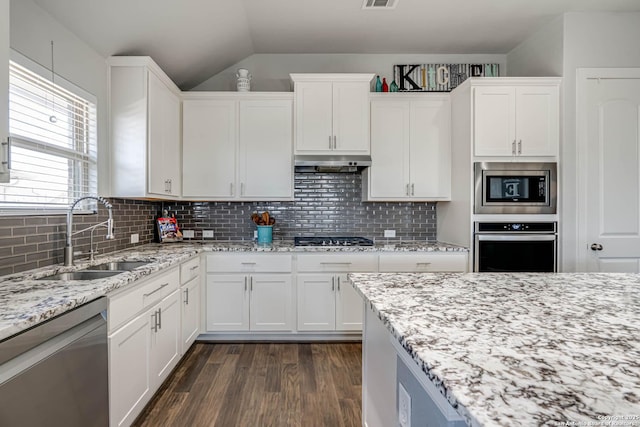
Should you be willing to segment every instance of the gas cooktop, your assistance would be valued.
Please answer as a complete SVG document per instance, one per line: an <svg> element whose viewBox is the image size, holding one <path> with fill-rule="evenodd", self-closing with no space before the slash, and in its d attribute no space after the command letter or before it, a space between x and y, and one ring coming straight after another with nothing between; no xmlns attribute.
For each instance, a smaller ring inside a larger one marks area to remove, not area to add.
<svg viewBox="0 0 640 427"><path fill-rule="evenodd" d="M373 246L373 240L362 237L341 237L331 236L333 237L326 236L315 236L313 237L294 237L294 245L297 246Z"/></svg>

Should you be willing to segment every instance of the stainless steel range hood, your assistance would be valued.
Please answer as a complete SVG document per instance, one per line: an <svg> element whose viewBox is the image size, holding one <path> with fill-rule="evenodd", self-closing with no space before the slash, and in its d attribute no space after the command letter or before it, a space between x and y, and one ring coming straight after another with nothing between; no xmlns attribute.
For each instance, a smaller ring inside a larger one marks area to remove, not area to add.
<svg viewBox="0 0 640 427"><path fill-rule="evenodd" d="M358 172L372 164L370 155L295 155L295 170L298 172Z"/></svg>

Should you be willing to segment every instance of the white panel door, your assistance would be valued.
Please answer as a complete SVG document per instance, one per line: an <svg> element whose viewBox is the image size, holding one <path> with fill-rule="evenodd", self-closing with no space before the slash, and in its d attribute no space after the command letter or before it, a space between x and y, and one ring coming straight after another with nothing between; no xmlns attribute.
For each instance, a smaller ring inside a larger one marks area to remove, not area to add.
<svg viewBox="0 0 640 427"><path fill-rule="evenodd" d="M403 101L373 101L371 105L371 147L372 165L365 173L369 173L369 196L373 198L379 197L394 198L407 198L409 181L409 131L410 125L409 102Z"/></svg>
<svg viewBox="0 0 640 427"><path fill-rule="evenodd" d="M495 86L497 87L478 87L473 89L473 131L474 155L479 156L510 156L514 154L512 149L515 138L515 87Z"/></svg>
<svg viewBox="0 0 640 427"><path fill-rule="evenodd" d="M288 100L257 100L255 101L240 101L240 127L239 132L240 160L239 165L240 187L240 198L257 198L261 200L293 197L293 153L292 130L292 102Z"/></svg>
<svg viewBox="0 0 640 427"><path fill-rule="evenodd" d="M250 330L275 331L291 331L293 326L292 315L292 279L290 274L259 274L250 276Z"/></svg>
<svg viewBox="0 0 640 427"><path fill-rule="evenodd" d="M297 279L298 322L297 323L298 330L332 331L335 330L335 278L333 274L298 274Z"/></svg>
<svg viewBox="0 0 640 427"><path fill-rule="evenodd" d="M150 345L152 330L152 324L151 313L144 313L127 324L109 337L109 360L110 426L130 426L152 395L151 386L151 375Z"/></svg>
<svg viewBox="0 0 640 427"><path fill-rule="evenodd" d="M149 115L148 120L149 132L148 136L149 152L148 164L149 172L149 193L162 195L179 196L181 191L180 142L180 100L153 72L148 72L148 107Z"/></svg>
<svg viewBox="0 0 640 427"><path fill-rule="evenodd" d="M226 100L184 100L183 105L183 197L188 198L232 198L237 194L236 181L237 121L237 102Z"/></svg>
<svg viewBox="0 0 640 427"><path fill-rule="evenodd" d="M336 275L336 330L345 331L362 331L363 317L364 301L349 282L346 274Z"/></svg>
<svg viewBox="0 0 640 427"><path fill-rule="evenodd" d="M296 153L303 153L323 152L330 151L332 147L332 82L298 82L295 87L296 135Z"/></svg>
<svg viewBox="0 0 640 427"><path fill-rule="evenodd" d="M370 150L369 125L370 121L369 98L369 84L365 82L333 82L333 120L334 150L342 153L363 154L368 154Z"/></svg>
<svg viewBox="0 0 640 427"><path fill-rule="evenodd" d="M596 271L639 272L640 247L640 68L634 78L594 78L586 80L586 124L586 167L583 174L586 184L586 242L581 249L587 261L587 270Z"/></svg>
<svg viewBox="0 0 640 427"><path fill-rule="evenodd" d="M155 332L151 336L151 346L152 374L154 377L152 383L154 390L158 388L167 377L178 362L180 357L181 345L180 338L181 326L180 315L181 311L180 302L180 293L178 289L161 301L156 308L158 310L157 315L157 327Z"/></svg>
<svg viewBox="0 0 640 427"><path fill-rule="evenodd" d="M207 276L206 306L206 326L208 331L236 331L249 330L249 315L248 276L239 274L223 275L214 274Z"/></svg>
<svg viewBox="0 0 640 427"><path fill-rule="evenodd" d="M181 335L182 355L186 352L198 336L200 328L200 323L201 289L199 277L196 277L181 288L182 300L181 298L182 314L182 331Z"/></svg>
<svg viewBox="0 0 640 427"><path fill-rule="evenodd" d="M449 101L444 99L439 100L415 101L411 103L410 168L410 194L412 198L450 198L451 176L450 110Z"/></svg>
<svg viewBox="0 0 640 427"><path fill-rule="evenodd" d="M559 86L524 86L516 88L516 124L517 154L524 156L557 156L559 135Z"/></svg>

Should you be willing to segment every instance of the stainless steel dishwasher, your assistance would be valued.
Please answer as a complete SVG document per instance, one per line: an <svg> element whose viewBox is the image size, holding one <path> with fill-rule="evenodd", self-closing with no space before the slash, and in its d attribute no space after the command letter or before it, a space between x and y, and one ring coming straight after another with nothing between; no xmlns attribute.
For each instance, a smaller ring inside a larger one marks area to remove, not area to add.
<svg viewBox="0 0 640 427"><path fill-rule="evenodd" d="M106 309L107 305L106 298L100 298L47 321L35 327L0 342L0 426L93 426L108 426L108 363Z"/></svg>

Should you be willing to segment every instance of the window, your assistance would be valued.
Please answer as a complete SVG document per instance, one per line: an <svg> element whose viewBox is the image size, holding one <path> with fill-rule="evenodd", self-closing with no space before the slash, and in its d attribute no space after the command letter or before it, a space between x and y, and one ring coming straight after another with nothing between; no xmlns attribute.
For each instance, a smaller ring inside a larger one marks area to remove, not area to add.
<svg viewBox="0 0 640 427"><path fill-rule="evenodd" d="M0 212L7 214L30 210L66 210L73 200L79 197L97 194L97 149L96 104L41 76L11 61L9 83L9 132L11 140L11 158L10 183L0 185ZM93 209L88 204L85 209Z"/></svg>

